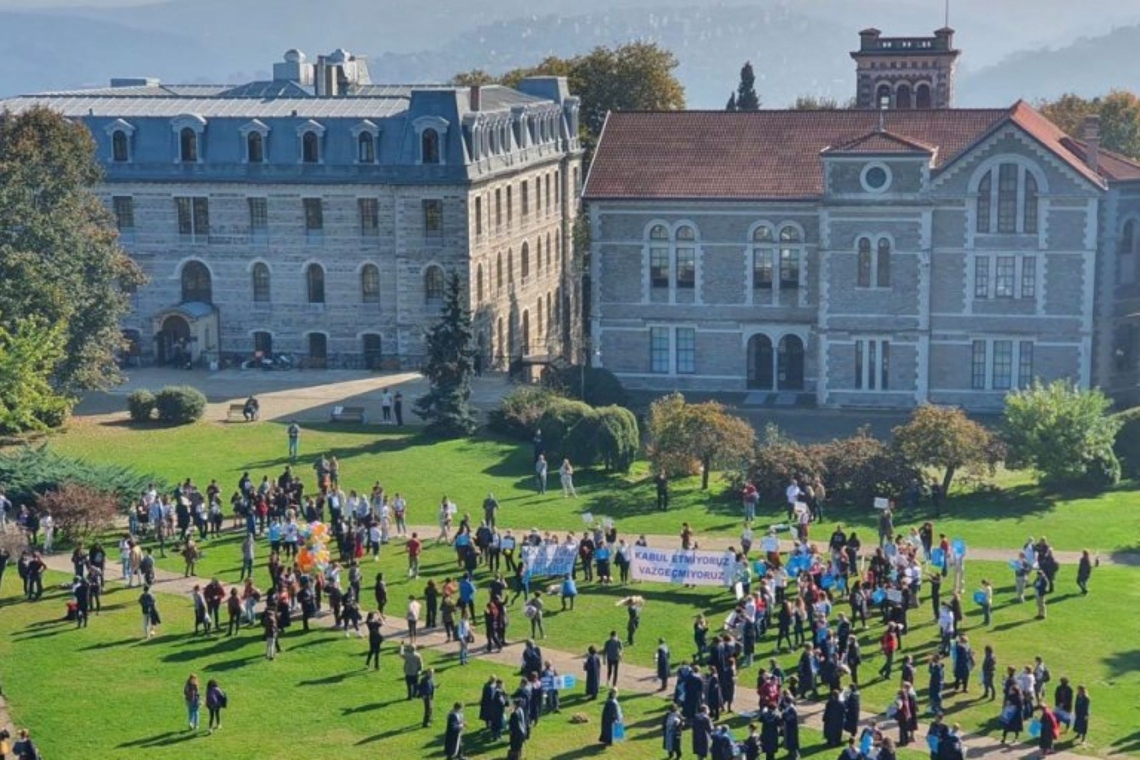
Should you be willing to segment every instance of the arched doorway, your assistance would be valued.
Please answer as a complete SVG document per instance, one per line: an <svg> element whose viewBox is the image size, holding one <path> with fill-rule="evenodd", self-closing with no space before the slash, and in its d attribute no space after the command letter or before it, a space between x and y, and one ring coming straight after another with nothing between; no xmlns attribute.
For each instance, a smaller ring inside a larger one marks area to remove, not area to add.
<svg viewBox="0 0 1140 760"><path fill-rule="evenodd" d="M771 340L766 334L756 334L749 339L747 351L748 361L748 388L752 389L767 390L773 390L774 371L773 348Z"/></svg>
<svg viewBox="0 0 1140 760"><path fill-rule="evenodd" d="M189 344L191 336L190 325L184 317L177 315L170 315L164 319L157 337L157 364L162 365L173 364L177 366L182 366L190 360L190 349Z"/></svg>
<svg viewBox="0 0 1140 760"><path fill-rule="evenodd" d="M786 335L779 341L777 358L778 372L778 390L784 391L803 390L804 386L804 347L803 342L797 335Z"/></svg>

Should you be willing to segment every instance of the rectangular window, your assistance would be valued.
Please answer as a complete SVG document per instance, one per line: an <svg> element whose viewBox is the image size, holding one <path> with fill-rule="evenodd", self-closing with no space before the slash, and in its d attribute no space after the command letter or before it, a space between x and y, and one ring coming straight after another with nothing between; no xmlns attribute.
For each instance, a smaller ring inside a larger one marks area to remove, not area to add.
<svg viewBox="0 0 1140 760"><path fill-rule="evenodd" d="M360 223L360 233L362 237L377 237L379 233L378 220L378 200L374 198L358 198L358 208Z"/></svg>
<svg viewBox="0 0 1140 760"><path fill-rule="evenodd" d="M1014 256L997 256L996 260L994 286L995 298L1013 298L1015 294L1015 272L1016 260Z"/></svg>
<svg viewBox="0 0 1140 760"><path fill-rule="evenodd" d="M502 218L501 189L495 189L495 222L496 230L501 229L502 223Z"/></svg>
<svg viewBox="0 0 1140 760"><path fill-rule="evenodd" d="M475 230L476 236L481 236L483 231L483 214L482 197L475 197Z"/></svg>
<svg viewBox="0 0 1140 760"><path fill-rule="evenodd" d="M889 389L889 360L890 356L889 341L884 340L880 342L880 389L885 390Z"/></svg>
<svg viewBox="0 0 1140 760"><path fill-rule="evenodd" d="M773 251L770 249L755 249L753 253L753 288L759 290L771 290L773 286L773 266L772 259Z"/></svg>
<svg viewBox="0 0 1140 760"><path fill-rule="evenodd" d="M868 354L867 363L868 377L867 388L873 391L876 387L877 351L877 342L873 340L868 341Z"/></svg>
<svg viewBox="0 0 1140 760"><path fill-rule="evenodd" d="M120 233L132 233L135 229L133 197L129 196L113 196L112 201L113 211L115 215L118 229Z"/></svg>
<svg viewBox="0 0 1140 760"><path fill-rule="evenodd" d="M1019 165L1011 163L1005 163L1000 166L998 184L998 210L997 229L999 233L1016 233Z"/></svg>
<svg viewBox="0 0 1140 760"><path fill-rule="evenodd" d="M992 388L998 390L1009 390L1012 386L1013 356L1013 342L1006 340L995 340L993 344L993 373Z"/></svg>
<svg viewBox="0 0 1140 760"><path fill-rule="evenodd" d="M422 203L424 218L424 225L425 237L432 238L441 238L443 235L443 205L442 200L436 199L425 199Z"/></svg>
<svg viewBox="0 0 1140 760"><path fill-rule="evenodd" d="M800 265L798 251L794 249L781 249L780 254L780 290L797 289L799 284L799 277Z"/></svg>
<svg viewBox="0 0 1140 760"><path fill-rule="evenodd" d="M513 222L513 186L508 185L506 189L506 219L507 227L509 230Z"/></svg>
<svg viewBox="0 0 1140 760"><path fill-rule="evenodd" d="M545 203L546 209L548 216L553 210L553 205L551 202L551 177L549 173L545 177Z"/></svg>
<svg viewBox="0 0 1140 760"><path fill-rule="evenodd" d="M1024 256L1022 260L1021 287L1021 298L1035 298L1036 292L1036 258L1032 256Z"/></svg>
<svg viewBox="0 0 1140 760"><path fill-rule="evenodd" d="M303 201L303 209L306 235L309 240L317 239L323 236L323 207L321 199L317 198L305 198Z"/></svg>
<svg viewBox="0 0 1140 760"><path fill-rule="evenodd" d="M974 298L983 299L989 297L990 261L988 256L975 256Z"/></svg>
<svg viewBox="0 0 1140 760"><path fill-rule="evenodd" d="M249 214L250 232L252 239L264 241L268 236L267 202L266 198L252 198L247 198L247 202Z"/></svg>
<svg viewBox="0 0 1140 760"><path fill-rule="evenodd" d="M556 205L561 204L561 188L560 173L557 169L554 174L554 201Z"/></svg>
<svg viewBox="0 0 1140 760"><path fill-rule="evenodd" d="M695 287L695 249L686 247L676 249L677 262L676 287L691 289Z"/></svg>
<svg viewBox="0 0 1140 760"><path fill-rule="evenodd" d="M650 272L651 286L657 288L665 288L669 287L670 275L669 248L658 247L650 249Z"/></svg>
<svg viewBox="0 0 1140 760"><path fill-rule="evenodd" d="M525 221L529 213L529 183L525 180L520 184L521 192L521 211L522 219Z"/></svg>
<svg viewBox="0 0 1140 760"><path fill-rule="evenodd" d="M179 197L175 199L178 217L179 234L183 236L206 238L209 234L209 211L208 198L202 197Z"/></svg>
<svg viewBox="0 0 1140 760"><path fill-rule="evenodd" d="M669 370L669 329L664 327L652 327L650 333L651 372L667 374Z"/></svg>
<svg viewBox="0 0 1140 760"><path fill-rule="evenodd" d="M865 342L858 339L855 343L855 388L860 391L864 386L864 359Z"/></svg>
<svg viewBox="0 0 1140 760"><path fill-rule="evenodd" d="M681 374L691 374L696 372L695 337L695 328L676 328L676 373Z"/></svg>
<svg viewBox="0 0 1140 760"><path fill-rule="evenodd" d="M1018 388L1029 388L1033 381L1033 355L1034 345L1032 341L1020 341L1019 346L1018 375Z"/></svg>
<svg viewBox="0 0 1140 760"><path fill-rule="evenodd" d="M972 360L971 387L976 390L984 390L986 387L986 361L987 345L985 340L974 340L972 343Z"/></svg>
<svg viewBox="0 0 1140 760"><path fill-rule="evenodd" d="M978 195L976 207L977 215L976 231L983 234L990 233L992 188L992 170L984 176L978 189Z"/></svg>

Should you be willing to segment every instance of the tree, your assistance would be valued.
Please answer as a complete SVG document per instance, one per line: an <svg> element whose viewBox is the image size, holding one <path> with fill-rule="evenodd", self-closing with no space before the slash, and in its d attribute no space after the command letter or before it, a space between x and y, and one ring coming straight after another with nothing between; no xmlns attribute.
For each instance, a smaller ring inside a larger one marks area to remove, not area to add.
<svg viewBox="0 0 1140 760"><path fill-rule="evenodd" d="M694 463L700 464L702 477L701 488L707 490L711 469L737 468L752 454L756 438L753 429L746 421L729 413L721 403L711 401L697 404L688 404L681 394L675 393L657 400L651 405L648 424L650 437L652 441L651 454L655 466L671 472L690 472Z"/></svg>
<svg viewBox="0 0 1140 760"><path fill-rule="evenodd" d="M63 357L65 336L62 324L48 325L39 318L31 317L17 320L11 330L0 323L0 433L15 433L58 426L66 417L71 401L57 392L50 382L50 378Z"/></svg>
<svg viewBox="0 0 1140 760"><path fill-rule="evenodd" d="M1084 390L1062 379L1047 385L1036 383L1030 388L1007 394L1004 411L1004 433L1008 447L1007 464L1016 467L1033 467L1048 481L1060 484L1075 484L1090 479L1102 480L1101 475L1107 474L1110 482L1112 469L1119 477L1119 464L1113 451L1113 444L1122 421L1109 414L1112 402L1099 390Z"/></svg>
<svg viewBox="0 0 1140 760"><path fill-rule="evenodd" d="M755 74L750 61L744 64L740 73L740 80L735 97L736 110L748 112L760 110L761 101L755 89Z"/></svg>
<svg viewBox="0 0 1140 760"><path fill-rule="evenodd" d="M1065 132L1078 139L1082 138L1082 126L1087 116L1096 115L1100 117L1100 131L1101 145L1105 148L1133 158L1140 158L1140 96L1124 90L1113 90L1108 95L1086 99L1074 94L1066 94L1053 101L1042 101L1037 104L1039 110Z"/></svg>
<svg viewBox="0 0 1140 760"><path fill-rule="evenodd" d="M571 93L581 99L580 118L581 139L587 150L591 150L599 135L607 114L612 111L647 110L682 110L685 106L684 89L675 73L679 63L673 54L656 43L637 41L611 48L599 46L589 53L568 58L549 57L533 67L514 69L491 79L482 69L458 74L451 81L463 85L495 83L513 87L528 76L566 76Z"/></svg>
<svg viewBox="0 0 1140 760"><path fill-rule="evenodd" d="M119 322L130 306L123 290L136 288L143 280L140 270L118 245L115 221L92 190L101 180L101 170L95 158L95 143L85 127L45 108L34 108L20 114L0 113L0 325L17 335L20 321L31 318L62 329L64 354L42 373L65 399L79 390L107 386L119 379L114 355L123 345Z"/></svg>
<svg viewBox="0 0 1140 760"><path fill-rule="evenodd" d="M801 111L828 110L852 109L856 106L854 97L841 104L836 98L824 96L806 95L802 95L797 97L791 109Z"/></svg>
<svg viewBox="0 0 1140 760"><path fill-rule="evenodd" d="M734 112L738 110L736 102L736 92L731 93L725 109L725 110L729 112Z"/></svg>
<svg viewBox="0 0 1140 760"><path fill-rule="evenodd" d="M40 495L36 501L36 508L40 515L51 513L56 532L71 543L83 543L111 529L119 512L119 503L115 494L77 483L68 482L62 484L56 489Z"/></svg>
<svg viewBox="0 0 1140 760"><path fill-rule="evenodd" d="M416 412L426 421L428 432L445 437L460 437L472 434L478 425L470 403L471 389L470 384L474 371L475 352L471 316L463 303L463 293L458 275L453 271L449 277L446 296L439 321L431 329L427 337L427 363L424 372L430 383L430 391L415 402Z"/></svg>
<svg viewBox="0 0 1140 760"><path fill-rule="evenodd" d="M894 445L908 461L916 465L939 468L943 471L942 482L943 492L948 494L955 472L967 466L992 466L996 464L995 438L984 426L971 419L959 408L922 404L912 414L906 424L895 427L892 432Z"/></svg>

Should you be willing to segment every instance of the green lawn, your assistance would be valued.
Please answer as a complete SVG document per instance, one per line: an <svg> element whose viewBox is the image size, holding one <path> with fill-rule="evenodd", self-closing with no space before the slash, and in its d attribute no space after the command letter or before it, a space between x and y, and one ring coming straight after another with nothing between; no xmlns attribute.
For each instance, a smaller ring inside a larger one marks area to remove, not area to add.
<svg viewBox="0 0 1140 760"><path fill-rule="evenodd" d="M378 676L360 672L361 643L325 632L286 638L287 654L272 665L261 660L260 641L251 635L236 641L194 641L182 634L190 628L187 599L162 598L167 625L162 638L147 644L138 643L134 596L118 591L106 599L117 608L81 633L53 622L62 608L62 598L35 605L0 603L0 675L18 721L36 728L48 756L118 757L129 749L147 749L172 759L200 752L199 742L209 741L233 759L260 756L284 733L323 748L388 747L422 757L438 750L439 735L415 730L418 705L404 705L392 660ZM473 515L488 490L500 498L503 525L555 530L581 528L581 511L614 517L622 534L674 534L685 519L700 532L736 533L738 504L718 491L701 493L695 480L674 484L672 509L664 516L654 511L652 486L642 481L644 464L630 478L581 472L579 500L535 495L530 479L530 446L489 438L432 444L412 433L323 427L302 433L302 469L322 450L338 455L346 487L366 489L376 480L407 495L413 523L433 523L436 503L445 492ZM1140 649L1135 644L1140 598L1135 568L1103 566L1095 572L1089 598L1074 594L1072 567L1064 567L1047 622L1034 621L1033 603L1011 604L1012 576L1004 563L969 562L966 606L974 648L993 644L1001 666L1029 664L1040 653L1055 675L1088 685L1095 705L1088 754L1140 753L1133 706L1140 703ZM216 477L228 495L243 471L276 475L286 463L283 426L200 424L185 428L144 430L81 421L51 442L59 450L97 461L124 463L172 481L189 476L202 485ZM1108 551L1136 544L1126 513L1134 495L1125 489L1094 499L1062 499L1041 494L1017 474L1003 475L1004 492L951 498L935 528L979 546L1014 549L1028 536L1046 534L1059 548ZM699 612L717 626L730 609L730 599L718 589L681 589L653 584L633 587L648 600L638 643L627 651L630 662L649 666L657 637L670 641L677 662L691 650L691 623ZM584 585L575 611L548 615L546 647L575 653L603 640L610 629L624 630L625 613L613 604L631 590ZM224 679L235 702L223 733L189 741L182 732L178 686L190 670ZM364 562L367 608L374 572L385 571L395 612L407 593L421 594L425 580L456 573L453 553L446 547L428 546L420 581L407 580L399 541L385 548L380 563ZM592 755L595 725L580 727L553 720L531 746L530 757L572 758ZM626 701L628 721L641 728L631 741L606 753L617 758L658 757L658 736L640 730L656 726L663 703L645 696ZM462 670L445 658L439 704L477 700L479 686L493 666L478 662ZM239 538L234 534L205 542L198 574L237 581ZM991 731L999 706L974 702L980 687L968 698L947 698L947 710L970 731ZM913 613L904 652L926 658L936 637L928 604ZM993 628L982 632L976 606L968 598L985 574L996 583L998 601ZM835 507L827 518L860 526L868 545L872 534L872 511ZM863 710L885 708L892 685L881 681L864 689ZM875 623L864 639L865 682L879 667L874 641L882 629ZM99 695L92 709L65 710L77 695ZM523 638L525 620L516 607L509 639ZM259 546L258 579L264 585L267 547ZM918 685L925 705L926 670L920 666ZM921 513L898 518L900 527L927 517ZM754 685L754 670L741 674L741 688ZM160 561L163 568L182 571L178 558ZM770 638L757 648L763 661L771 654ZM774 506L760 519L778 521L782 512ZM14 593L14 573L8 573L3 592ZM788 669L796 658L785 654L780 661Z"/></svg>

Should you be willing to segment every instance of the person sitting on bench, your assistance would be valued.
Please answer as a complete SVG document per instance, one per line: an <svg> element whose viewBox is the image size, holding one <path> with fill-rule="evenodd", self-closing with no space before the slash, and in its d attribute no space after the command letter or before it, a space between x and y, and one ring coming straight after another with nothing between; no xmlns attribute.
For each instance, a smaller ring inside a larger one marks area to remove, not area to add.
<svg viewBox="0 0 1140 760"><path fill-rule="evenodd" d="M246 421L256 421L259 417L259 402L254 395L250 395L245 402L243 410L243 415Z"/></svg>

